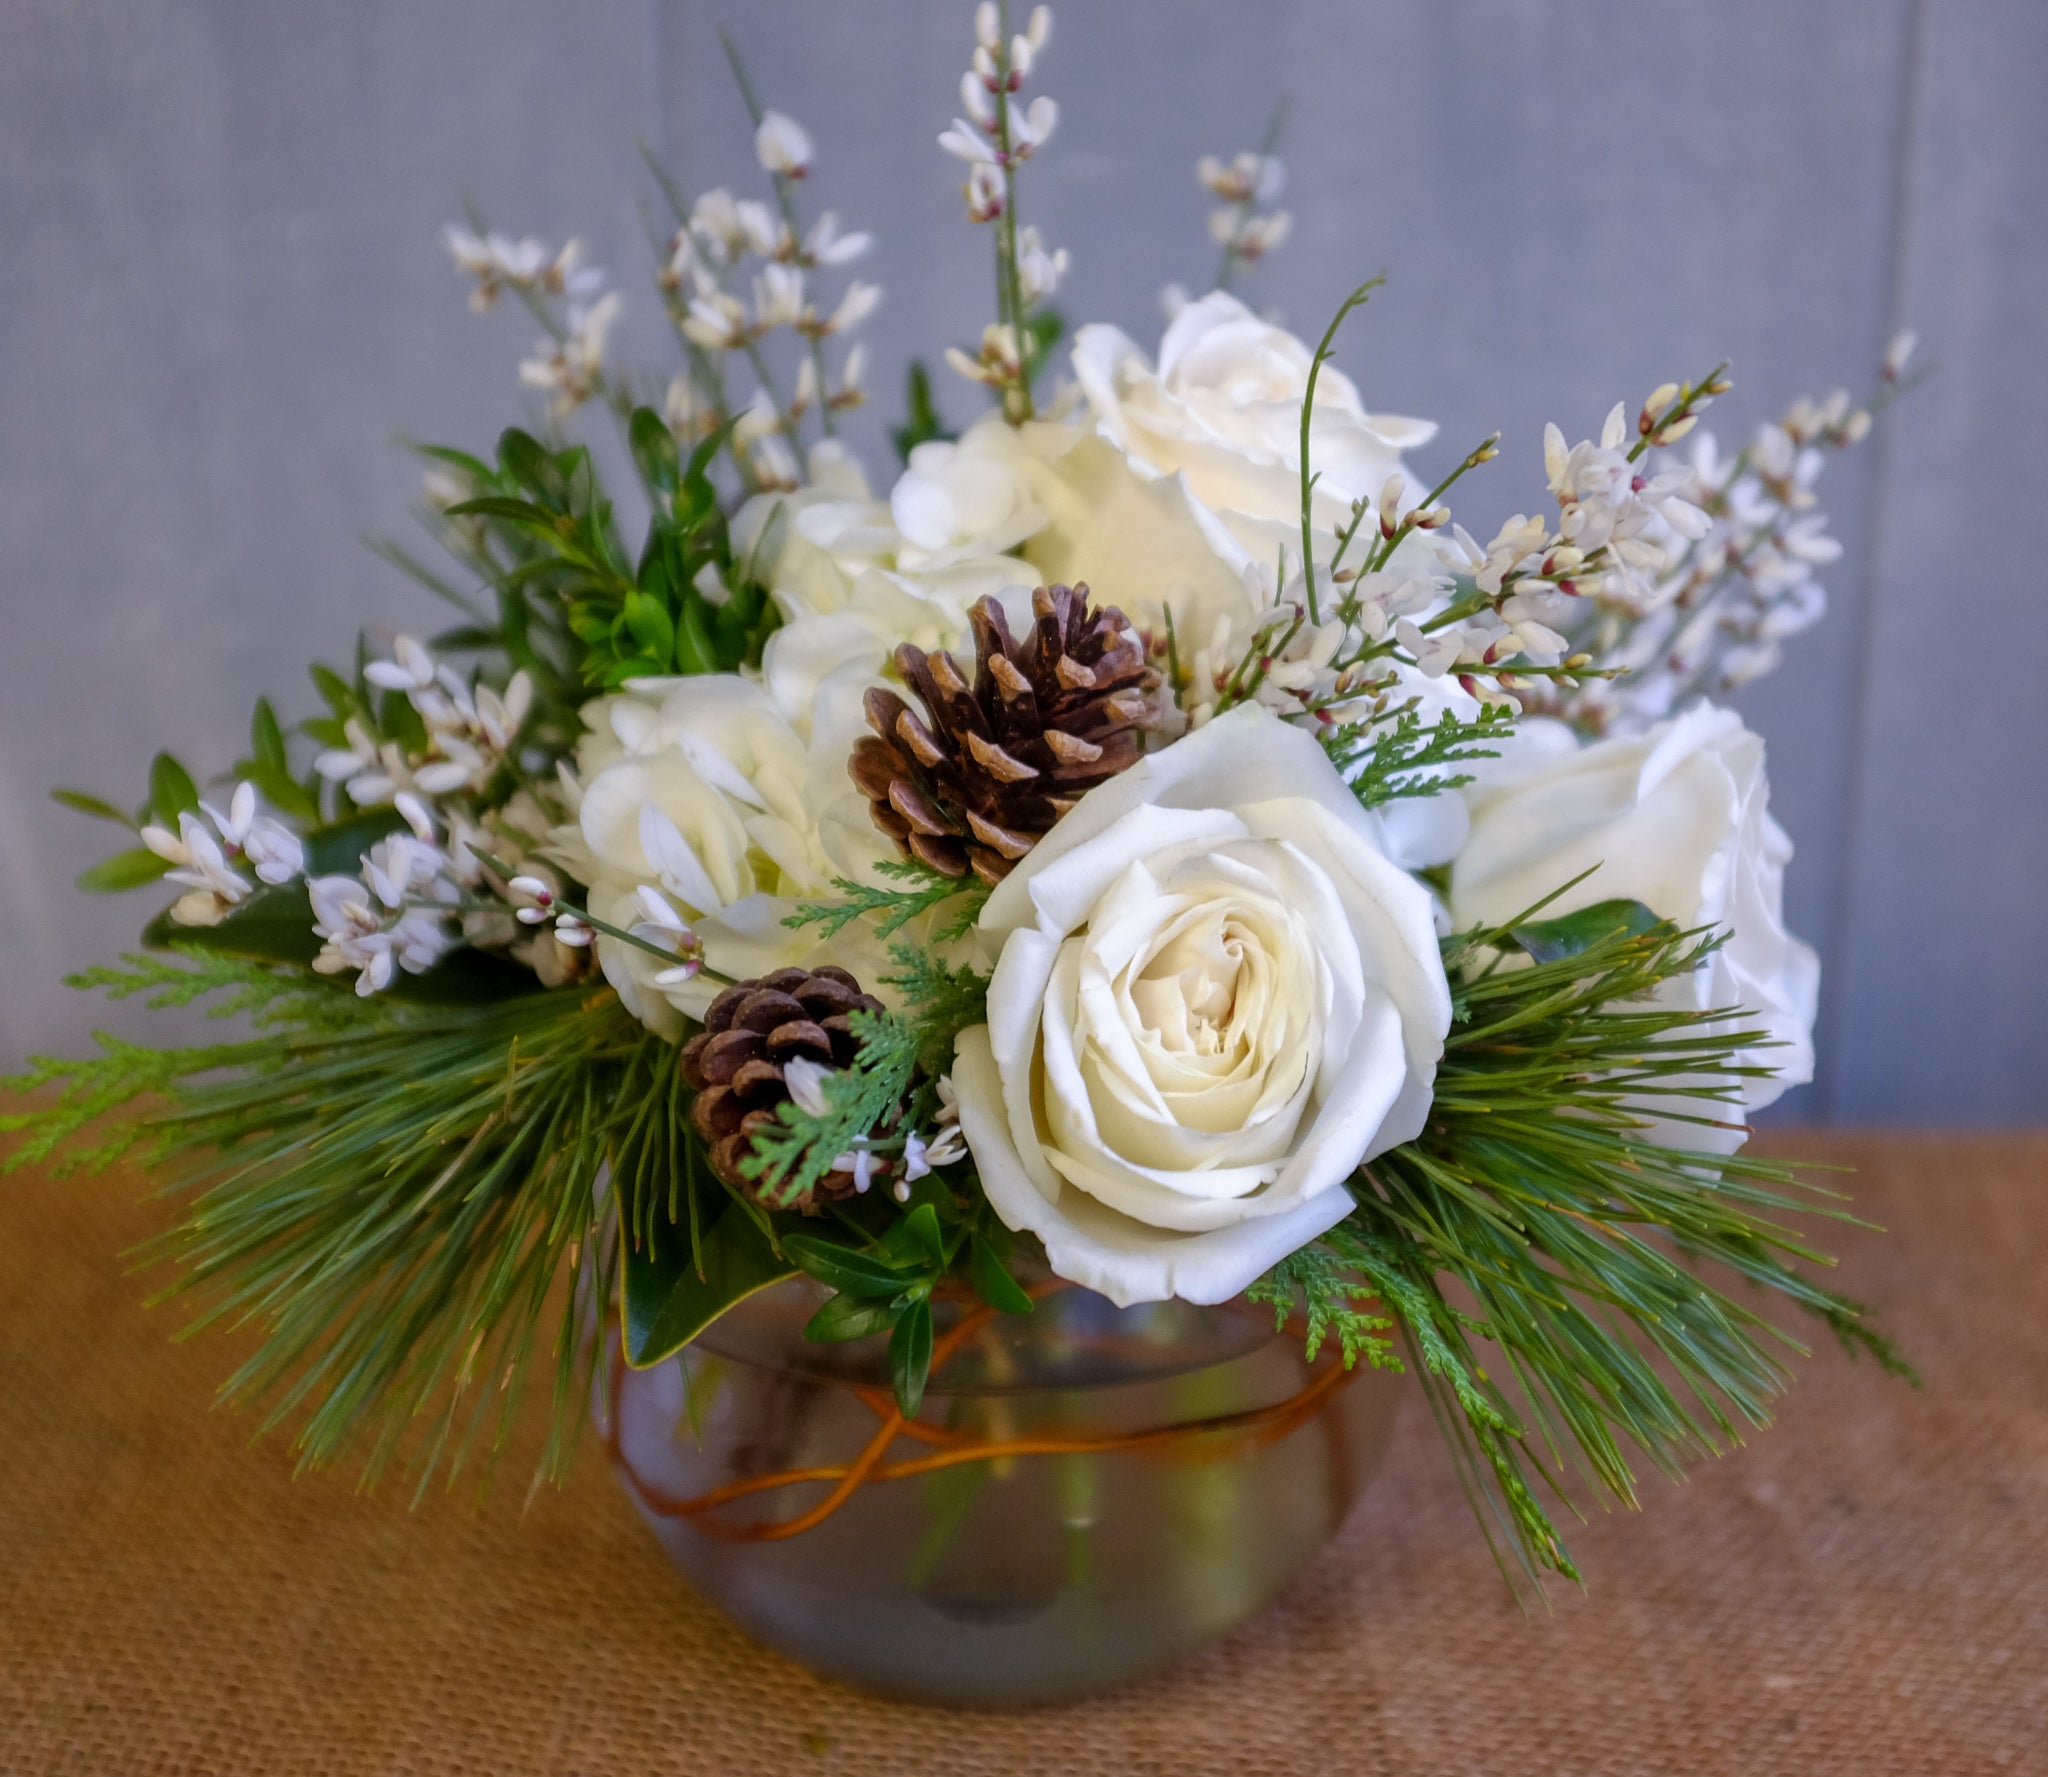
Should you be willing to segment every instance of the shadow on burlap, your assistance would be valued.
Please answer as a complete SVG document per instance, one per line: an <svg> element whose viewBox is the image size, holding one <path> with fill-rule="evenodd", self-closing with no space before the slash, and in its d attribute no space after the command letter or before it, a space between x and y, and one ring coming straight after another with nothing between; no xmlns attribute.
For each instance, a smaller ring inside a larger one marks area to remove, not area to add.
<svg viewBox="0 0 2048 1777"><path fill-rule="evenodd" d="M146 1312L115 1255L161 1222L136 1178L0 1183L0 1771L84 1773L927 1773L1234 1773L1565 1775L2048 1772L2048 1138L1807 1137L1773 1146L1855 1163L1858 1206L1892 1233L1841 1232L1842 1287L1877 1304L1930 1383L1918 1394L1828 1350L1814 1354L1775 1429L1681 1488L1646 1482L1645 1513L1597 1518L1571 1538L1589 1590L1558 1589L1553 1613L1526 1617L1509 1602L1420 1405L1406 1411L1387 1470L1319 1569L1264 1617L1169 1675L1114 1698L1026 1715L972 1716L881 1703L812 1678L751 1645L682 1587L591 1450L565 1487L523 1506L516 1469L481 1512L463 1494L407 1510L403 1487L365 1499L331 1476L294 1481L280 1439L250 1445L251 1422L208 1407L233 1342L170 1343L172 1311Z"/></svg>

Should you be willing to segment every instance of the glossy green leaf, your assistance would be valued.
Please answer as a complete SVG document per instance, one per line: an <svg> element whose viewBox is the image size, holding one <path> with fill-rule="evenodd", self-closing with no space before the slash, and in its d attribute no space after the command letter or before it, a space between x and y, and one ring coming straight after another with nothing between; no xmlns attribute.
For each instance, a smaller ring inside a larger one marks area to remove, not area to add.
<svg viewBox="0 0 2048 1777"><path fill-rule="evenodd" d="M984 1302L1005 1314L1020 1315L1032 1312L1035 1305L1027 1292L1019 1285L986 1237L978 1233L972 1237L970 1248L970 1278L976 1292Z"/></svg>
<svg viewBox="0 0 2048 1777"><path fill-rule="evenodd" d="M803 1330L805 1339L817 1342L841 1342L889 1331L896 1315L887 1300L863 1299L842 1292L832 1295L812 1317Z"/></svg>
<svg viewBox="0 0 2048 1777"><path fill-rule="evenodd" d="M259 765L267 766L282 774L289 775L289 761L284 735L269 699L258 697L254 708L251 727L252 756Z"/></svg>
<svg viewBox="0 0 2048 1777"><path fill-rule="evenodd" d="M687 1234L663 1224L651 1244L628 1247L622 1269L621 1299L623 1348L629 1365L646 1369L668 1358L739 1301L796 1274L795 1267L779 1256L755 1219L734 1204L722 1213L701 1239L702 1276L692 1264Z"/></svg>
<svg viewBox="0 0 2048 1777"><path fill-rule="evenodd" d="M1635 900L1612 899L1548 920L1530 922L1513 927L1509 936L1539 963L1547 963L1578 954L1611 938L1645 936L1664 923L1648 908Z"/></svg>
<svg viewBox="0 0 2048 1777"><path fill-rule="evenodd" d="M135 824L130 816L101 798L76 790L61 788L50 791L52 799L63 806L85 815L112 821L132 830Z"/></svg>
<svg viewBox="0 0 2048 1777"><path fill-rule="evenodd" d="M921 361L913 359L908 366L905 417L901 424L891 429L891 437L900 458L907 464L911 452L920 444L953 436L936 410L929 371Z"/></svg>
<svg viewBox="0 0 2048 1777"><path fill-rule="evenodd" d="M928 1202L919 1205L906 1216L901 1224L908 1242L934 1270L942 1269L946 1263L945 1240L934 1206Z"/></svg>
<svg viewBox="0 0 2048 1777"><path fill-rule="evenodd" d="M83 872L76 880L77 887L88 892L117 892L142 886L159 880L171 866L156 854L143 846L118 853Z"/></svg>
<svg viewBox="0 0 2048 1777"><path fill-rule="evenodd" d="M167 752L158 752L150 767L150 806L158 822L169 829L177 830L179 813L199 811L199 796L195 783L183 766Z"/></svg>
<svg viewBox="0 0 2048 1777"><path fill-rule="evenodd" d="M930 1370L933 1340L932 1318L929 1300L917 1299L897 1319L889 1344L889 1356L892 1382L897 1403L906 1418L914 1417L919 1409Z"/></svg>
<svg viewBox="0 0 2048 1777"><path fill-rule="evenodd" d="M793 1234L784 1238L784 1252L804 1271L830 1287L862 1298L885 1297L897 1294L915 1279L864 1252L817 1235Z"/></svg>
<svg viewBox="0 0 2048 1777"><path fill-rule="evenodd" d="M648 487L671 496L679 485L680 466L674 438L662 417L651 408L643 406L633 410L629 424L629 443L635 463Z"/></svg>
<svg viewBox="0 0 2048 1777"><path fill-rule="evenodd" d="M354 874L360 869L362 858L378 840L400 830L405 824L395 807L373 808L350 818L313 829L303 835L306 858L305 875L314 876L329 874Z"/></svg>
<svg viewBox="0 0 2048 1777"><path fill-rule="evenodd" d="M257 962L304 965L320 952L321 941L313 929L311 904L302 882L260 889L215 925L189 926L174 921L166 908L143 929L142 940L147 947L190 949Z"/></svg>
<svg viewBox="0 0 2048 1777"><path fill-rule="evenodd" d="M322 664L314 663L309 667L309 674L319 693L338 721L356 712L359 706L356 693L345 678Z"/></svg>

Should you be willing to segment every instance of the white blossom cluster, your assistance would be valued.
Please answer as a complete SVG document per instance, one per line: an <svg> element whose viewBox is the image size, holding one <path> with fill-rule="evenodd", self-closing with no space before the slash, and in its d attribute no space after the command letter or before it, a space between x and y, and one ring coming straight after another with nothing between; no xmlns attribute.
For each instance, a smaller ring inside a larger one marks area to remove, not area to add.
<svg viewBox="0 0 2048 1777"><path fill-rule="evenodd" d="M202 800L198 813L181 812L176 833L158 824L146 824L139 833L145 847L172 865L165 878L186 890L170 909L173 922L191 927L217 924L262 885L277 886L294 879L304 867L304 849L296 834L260 810L254 785L244 781L235 788L225 814Z"/></svg>
<svg viewBox="0 0 2048 1777"><path fill-rule="evenodd" d="M1815 486L1831 452L1847 449L1868 436L1873 412L1839 389L1823 400L1800 398L1779 420L1761 425L1744 448L1726 455L1712 434L1699 434L1684 472L1691 480L1688 505L1699 517L1684 528L1658 571L1597 587L1598 618L1584 631L1584 642L1616 676L1586 679L1545 707L1596 733L1641 733L1694 699L1726 697L1778 666L1785 641L1818 623L1826 609L1825 593L1815 573L1842 553L1816 504ZM1880 398L1888 398L1904 374L1916 341L1906 332L1889 346L1880 369Z"/></svg>
<svg viewBox="0 0 2048 1777"><path fill-rule="evenodd" d="M939 147L968 166L963 195L970 221L996 226L1000 315L986 327L975 355L951 346L945 355L950 366L969 379L1009 392L1014 405L1025 374L1022 332L1026 311L1055 295L1071 263L1066 248L1049 248L1037 227L1017 225L1017 169L1047 144L1058 125L1057 101L1042 92L1024 103L1020 96L1052 33L1052 11L1042 4L1033 8L1024 31L1005 38L1001 9L991 0L984 0L975 13L975 49L959 84L962 112L938 137Z"/></svg>
<svg viewBox="0 0 2048 1777"><path fill-rule="evenodd" d="M459 270L475 279L470 305L480 313L493 307L503 291L513 290L548 331L518 367L521 384L549 395L552 413L559 420L605 390L604 362L608 337L622 306L617 292L607 292L605 273L584 263L582 244L573 238L554 254L536 237L514 238L496 231L479 232L452 223L442 229L442 242Z"/></svg>
<svg viewBox="0 0 2048 1777"><path fill-rule="evenodd" d="M314 966L323 973L356 972L358 992L368 995L389 986L399 970L423 974L459 944L508 949L552 983L574 977L589 933L573 915L563 915L546 933L531 933L517 910L533 905L532 896L513 893L496 866L515 864L547 875L543 885L556 894L561 886L544 867L524 859L561 817L561 791L545 783L523 787L499 808L482 812L482 794L510 764L521 777L516 744L533 700L531 679L517 671L502 692L458 674L413 637L399 636L391 657L370 662L363 671L370 684L403 694L425 729L424 743L412 746L372 735L361 716L347 718L344 745L319 754L314 768L362 807L394 806L409 831L387 836L363 856L358 874L314 877L307 884L323 949Z"/></svg>
<svg viewBox="0 0 2048 1777"><path fill-rule="evenodd" d="M1225 161L1213 155L1203 155L1196 165L1199 183L1222 202L1210 212L1208 227L1211 240L1225 255L1218 285L1225 288L1234 269L1256 263L1285 243L1294 228L1292 212L1273 207L1285 190L1285 165L1276 153L1247 150Z"/></svg>
<svg viewBox="0 0 2048 1777"><path fill-rule="evenodd" d="M829 435L832 415L864 400L865 347L855 341L833 374L828 369L822 342L852 335L881 302L881 286L853 278L830 307L822 310L814 287L819 273L849 266L870 251L872 235L843 229L835 212L827 211L800 231L791 188L813 171L814 149L808 133L793 118L771 109L763 113L755 137L756 158L773 185L777 203L738 197L722 186L698 196L672 238L658 281L682 338L701 355L698 364L671 381L664 409L671 426L684 440L707 435L733 410L724 384L731 359L744 357L755 375L756 390L739 412L733 440L757 489L789 489L802 482L796 444L800 424L814 412ZM784 398L775 387L763 345L781 333L795 338L798 354L792 391Z"/></svg>

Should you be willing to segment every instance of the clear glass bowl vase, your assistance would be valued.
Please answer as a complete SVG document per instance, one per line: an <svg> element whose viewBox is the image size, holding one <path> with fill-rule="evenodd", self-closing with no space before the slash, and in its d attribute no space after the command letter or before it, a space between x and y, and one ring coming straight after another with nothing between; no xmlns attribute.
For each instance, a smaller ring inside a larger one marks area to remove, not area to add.
<svg viewBox="0 0 2048 1777"><path fill-rule="evenodd" d="M1266 1310L1165 1303L1122 1309L1083 1288L1053 1287L1028 1317L997 1317L971 1303L939 1303L932 1375L916 1422L895 1414L883 1339L815 1345L800 1334L824 1293L799 1278L748 1299L677 1357L640 1372L613 1360L605 1405L607 1444L627 1492L689 1581L753 1637L815 1671L894 1697L965 1706L1024 1706L1105 1691L1160 1669L1230 1630L1271 1600L1335 1533L1381 1460L1398 1394L1390 1376L1345 1373L1331 1353L1307 1364L1298 1331L1276 1332Z"/></svg>

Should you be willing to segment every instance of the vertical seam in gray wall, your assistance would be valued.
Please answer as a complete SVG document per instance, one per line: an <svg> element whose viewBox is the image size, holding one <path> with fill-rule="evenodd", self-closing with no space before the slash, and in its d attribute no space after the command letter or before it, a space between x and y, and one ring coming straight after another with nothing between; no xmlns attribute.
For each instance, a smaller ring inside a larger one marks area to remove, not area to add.
<svg viewBox="0 0 2048 1777"><path fill-rule="evenodd" d="M1897 419L1881 424L1874 441L1871 475L1872 496L1864 541L1865 583L1850 637L1855 659L1845 720L1852 745L1850 781L1841 800L1836 880L1829 930L1834 954L1823 980L1817 1041L1819 1118L1831 1122L1837 1113L1840 1067L1837 1042L1857 900L1858 852L1864 831L1865 772L1870 753L1866 734L1878 627L1882 553L1890 504L1886 494L1893 470ZM1912 241L1914 173L1920 127L1928 0L1909 0L1902 57L1887 269L1885 346L1906 323L1903 309Z"/></svg>

